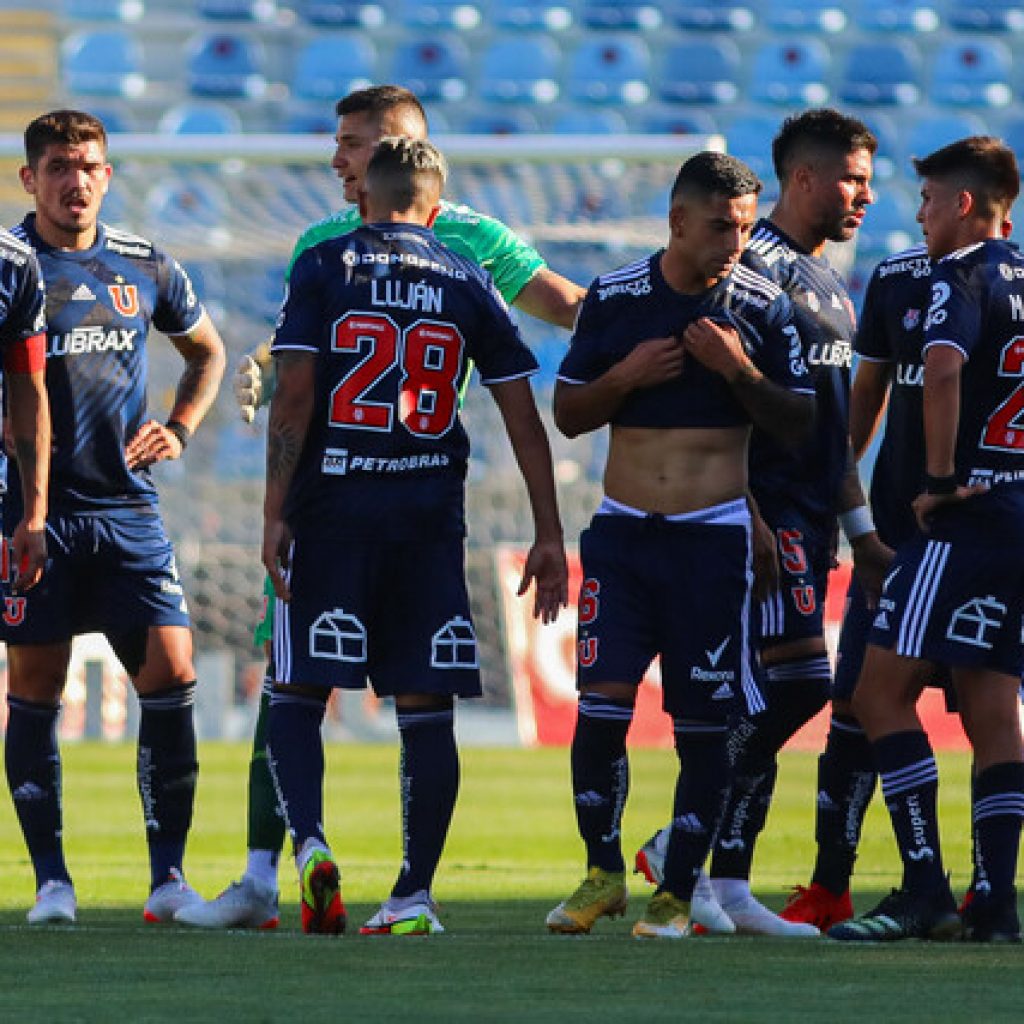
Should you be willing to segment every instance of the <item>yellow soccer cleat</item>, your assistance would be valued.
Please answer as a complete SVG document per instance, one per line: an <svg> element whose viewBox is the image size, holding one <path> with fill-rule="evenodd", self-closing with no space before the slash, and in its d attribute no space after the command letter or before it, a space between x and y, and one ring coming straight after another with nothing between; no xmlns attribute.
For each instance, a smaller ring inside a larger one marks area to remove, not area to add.
<svg viewBox="0 0 1024 1024"><path fill-rule="evenodd" d="M638 938L659 938L678 939L691 935L689 902L681 900L668 891L661 891L652 896L642 918L633 926L632 935Z"/></svg>
<svg viewBox="0 0 1024 1024"><path fill-rule="evenodd" d="M591 867L586 878L569 898L559 904L547 915L546 924L549 930L556 933L573 934L588 934L594 923L602 916L621 916L626 912L628 897L624 872L609 872L597 867Z"/></svg>

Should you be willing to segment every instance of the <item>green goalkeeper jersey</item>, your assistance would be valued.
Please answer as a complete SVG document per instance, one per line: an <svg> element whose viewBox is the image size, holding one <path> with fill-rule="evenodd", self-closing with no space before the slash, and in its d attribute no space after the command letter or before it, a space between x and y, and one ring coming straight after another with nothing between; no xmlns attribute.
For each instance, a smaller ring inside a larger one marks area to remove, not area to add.
<svg viewBox="0 0 1024 1024"><path fill-rule="evenodd" d="M498 289L509 304L513 303L523 288L546 263L540 254L503 223L493 218L480 214L468 206L442 201L440 211L432 227L436 236L453 251L472 260L490 273ZM309 226L301 235L295 245L286 276L298 257L308 249L322 242L351 232L363 223L356 207L347 207ZM267 575L264 588L265 602L264 616L254 632L254 643L259 647L272 638L274 595L271 581Z"/></svg>

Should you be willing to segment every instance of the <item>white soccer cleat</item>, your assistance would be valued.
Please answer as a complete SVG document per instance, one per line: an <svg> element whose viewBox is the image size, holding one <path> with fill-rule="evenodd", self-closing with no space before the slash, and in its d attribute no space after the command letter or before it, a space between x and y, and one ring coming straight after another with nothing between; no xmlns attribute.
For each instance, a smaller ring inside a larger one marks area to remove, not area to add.
<svg viewBox="0 0 1024 1024"><path fill-rule="evenodd" d="M235 399L239 407L243 422L252 423L263 398L263 374L259 363L249 355L243 355L236 367L233 379L233 390Z"/></svg>
<svg viewBox="0 0 1024 1024"><path fill-rule="evenodd" d="M262 884L246 874L240 881L233 882L213 900L188 903L174 914L174 922L197 927L215 929L247 928L266 930L277 928L279 921L278 894L276 890Z"/></svg>
<svg viewBox="0 0 1024 1024"><path fill-rule="evenodd" d="M714 893L710 880L705 872L701 871L691 898L690 911L690 921L694 928L695 933L700 933L701 928L709 934L734 934L737 930L736 924L719 902Z"/></svg>
<svg viewBox="0 0 1024 1024"><path fill-rule="evenodd" d="M438 907L426 892L415 894L415 898L385 901L377 912L360 929L361 935L420 935L443 934L445 930L437 916Z"/></svg>
<svg viewBox="0 0 1024 1024"><path fill-rule="evenodd" d="M670 835L670 829L666 826L650 837L636 853L634 863L634 873L639 873L652 885L659 886L664 878L664 863L667 852Z"/></svg>
<svg viewBox="0 0 1024 1024"><path fill-rule="evenodd" d="M808 938L820 936L820 931L812 924L786 921L759 902L753 895L748 894L733 901L721 903L721 908L731 920L737 934L750 935L758 935L787 938Z"/></svg>
<svg viewBox="0 0 1024 1024"><path fill-rule="evenodd" d="M172 868L167 882L154 889L145 903L143 914L144 920L150 923L168 923L173 921L178 912L188 906L205 903L200 894L189 886L179 871Z"/></svg>
<svg viewBox="0 0 1024 1024"><path fill-rule="evenodd" d="M66 924L75 923L77 904L73 887L69 882L58 880L48 880L38 890L34 906L27 913L28 924Z"/></svg>

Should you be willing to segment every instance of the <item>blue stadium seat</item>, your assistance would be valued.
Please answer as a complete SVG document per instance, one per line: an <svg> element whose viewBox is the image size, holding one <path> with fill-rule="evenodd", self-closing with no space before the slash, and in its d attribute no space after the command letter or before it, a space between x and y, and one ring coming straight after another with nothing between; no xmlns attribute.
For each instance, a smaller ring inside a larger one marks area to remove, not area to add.
<svg viewBox="0 0 1024 1024"><path fill-rule="evenodd" d="M97 21L109 21L130 23L139 21L145 13L144 0L61 0L59 7L63 16L70 20Z"/></svg>
<svg viewBox="0 0 1024 1024"><path fill-rule="evenodd" d="M974 38L963 38L942 43L932 55L930 97L936 104L973 107L1002 107L1010 103L1013 95L1010 84L1012 63L1011 50L1002 42L994 39Z"/></svg>
<svg viewBox="0 0 1024 1024"><path fill-rule="evenodd" d="M580 12L580 20L588 29L602 31L630 30L635 31L657 31L663 23L663 16L659 5L634 2L630 0L582 0Z"/></svg>
<svg viewBox="0 0 1024 1024"><path fill-rule="evenodd" d="M630 131L629 126L625 118L619 111L606 108L582 107L574 105L560 111L553 120L550 130L555 134L581 134L588 135L621 134Z"/></svg>
<svg viewBox="0 0 1024 1024"><path fill-rule="evenodd" d="M243 130L241 118L234 109L224 104L213 102L185 102L170 108L161 116L158 125L158 132L178 135L189 134L227 134L238 133Z"/></svg>
<svg viewBox="0 0 1024 1024"><path fill-rule="evenodd" d="M329 135L333 136L337 127L337 118L332 107L321 102L290 103L283 113L276 129L287 133Z"/></svg>
<svg viewBox="0 0 1024 1024"><path fill-rule="evenodd" d="M856 12L855 19L857 26L868 31L913 33L922 34L935 31L940 26L940 17L935 5L924 0L860 0Z"/></svg>
<svg viewBox="0 0 1024 1024"><path fill-rule="evenodd" d="M163 232L162 236L183 234L200 229L210 230L223 227L231 210L231 203L225 191L208 180L178 178L156 183L145 198L146 214L146 223Z"/></svg>
<svg viewBox="0 0 1024 1024"><path fill-rule="evenodd" d="M466 0L402 0L399 17L402 23L415 30L437 30L466 31L475 29L480 25L482 18L480 6Z"/></svg>
<svg viewBox="0 0 1024 1024"><path fill-rule="evenodd" d="M535 113L529 110L504 107L485 107L466 116L462 121L461 130L473 134L499 135L500 136L540 132L540 124Z"/></svg>
<svg viewBox="0 0 1024 1024"><path fill-rule="evenodd" d="M567 94L572 98L582 102L617 104L636 104L645 102L650 94L650 54L645 44L635 36L619 35L591 35L578 44L571 57L566 79Z"/></svg>
<svg viewBox="0 0 1024 1024"><path fill-rule="evenodd" d="M219 262L211 261L187 262L186 269L192 282L196 295L208 310L215 321L223 319L223 314L228 295L226 283Z"/></svg>
<svg viewBox="0 0 1024 1024"><path fill-rule="evenodd" d="M113 106L101 101L100 103L89 103L89 113L98 118L103 124L107 134L136 132L141 130L140 126L130 103L119 103L115 101Z"/></svg>
<svg viewBox="0 0 1024 1024"><path fill-rule="evenodd" d="M1024 116L1016 116L1008 119L1003 123L1000 135L1008 146L1017 154L1019 160L1024 159Z"/></svg>
<svg viewBox="0 0 1024 1024"><path fill-rule="evenodd" d="M258 22L270 22L277 16L277 6L275 0L196 0L196 10L200 17L215 21L232 20Z"/></svg>
<svg viewBox="0 0 1024 1024"><path fill-rule="evenodd" d="M313 25L337 28L351 28L374 29L382 27L387 19L386 8L379 3L356 0L292 0L296 11L304 20Z"/></svg>
<svg viewBox="0 0 1024 1024"><path fill-rule="evenodd" d="M916 223L917 202L899 186L891 182L876 195L874 203L867 209L864 221L858 233L858 257L873 256L877 259L905 248L921 240L920 231Z"/></svg>
<svg viewBox="0 0 1024 1024"><path fill-rule="evenodd" d="M858 112L857 117L863 121L876 137L878 145L874 158L874 180L883 182L898 173L908 173L903 157L903 148L899 130L891 115L879 110L869 108Z"/></svg>
<svg viewBox="0 0 1024 1024"><path fill-rule="evenodd" d="M648 108L639 127L642 132L657 134L688 135L709 135L719 133L718 125L710 113L704 110L684 107L663 107Z"/></svg>
<svg viewBox="0 0 1024 1024"><path fill-rule="evenodd" d="M869 42L856 44L847 52L838 90L839 98L847 103L890 106L908 106L918 103L923 90L919 67L920 59L916 48L909 40L901 39L893 42Z"/></svg>
<svg viewBox="0 0 1024 1024"><path fill-rule="evenodd" d="M772 141L779 127L779 118L772 114L752 112L739 112L727 126L725 132L728 152L747 163L764 183L767 191L774 181L774 172L771 159L771 151Z"/></svg>
<svg viewBox="0 0 1024 1024"><path fill-rule="evenodd" d="M924 157L945 145L958 139L973 135L986 134L986 125L979 115L960 111L946 111L941 113L925 114L914 118L905 134L906 139L904 149L905 155L904 170L909 175L913 174L910 157Z"/></svg>
<svg viewBox="0 0 1024 1024"><path fill-rule="evenodd" d="M830 50L820 39L810 37L796 38L782 42L770 42L761 46L754 54L750 85L750 99L766 103L818 106L826 102L829 95L828 82L830 78Z"/></svg>
<svg viewBox="0 0 1024 1024"><path fill-rule="evenodd" d="M550 103L557 98L559 91L558 83L561 54L557 45L549 36L504 36L496 39L482 52L479 62L480 74L478 85L480 96L489 102L506 103Z"/></svg>
<svg viewBox="0 0 1024 1024"><path fill-rule="evenodd" d="M721 0L717 3L712 0L671 0L665 6L667 17L682 29L689 31L732 32L749 32L755 28L757 21L755 10L759 5L755 0Z"/></svg>
<svg viewBox="0 0 1024 1024"><path fill-rule="evenodd" d="M999 32L1017 33L1024 32L1024 4L1019 0L952 0L946 16L948 25L954 29L994 33Z"/></svg>
<svg viewBox="0 0 1024 1024"><path fill-rule="evenodd" d="M659 93L661 98L671 102L707 105L732 104L740 95L741 58L739 48L733 40L727 38L709 39L681 42L669 47L664 53L659 78Z"/></svg>
<svg viewBox="0 0 1024 1024"><path fill-rule="evenodd" d="M828 0L802 0L798 3L794 3L790 0L766 0L762 16L765 24L777 32L794 33L824 33L833 34L842 32L847 26L847 16L843 4Z"/></svg>
<svg viewBox="0 0 1024 1024"><path fill-rule="evenodd" d="M299 100L326 100L332 103L353 90L367 87L377 79L377 52L367 34L353 33L326 33L314 37L298 52L291 82L291 94Z"/></svg>
<svg viewBox="0 0 1024 1024"><path fill-rule="evenodd" d="M65 87L69 92L90 96L118 96L135 98L143 94L146 87L142 47L134 35L121 30L75 32L64 43L61 49L62 70Z"/></svg>
<svg viewBox="0 0 1024 1024"><path fill-rule="evenodd" d="M221 98L260 98L266 90L267 82L263 70L265 59L263 47L259 41L237 33L219 32L195 36L189 44L186 68L188 89L193 95Z"/></svg>
<svg viewBox="0 0 1024 1024"><path fill-rule="evenodd" d="M403 42L394 50L390 80L409 88L423 101L449 102L462 100L468 92L469 51L463 40L451 35L423 35L417 38Z"/></svg>
<svg viewBox="0 0 1024 1024"><path fill-rule="evenodd" d="M573 25L573 15L571 7L571 0L512 0L491 0L489 7L489 19L496 28L507 30L556 32L563 31Z"/></svg>

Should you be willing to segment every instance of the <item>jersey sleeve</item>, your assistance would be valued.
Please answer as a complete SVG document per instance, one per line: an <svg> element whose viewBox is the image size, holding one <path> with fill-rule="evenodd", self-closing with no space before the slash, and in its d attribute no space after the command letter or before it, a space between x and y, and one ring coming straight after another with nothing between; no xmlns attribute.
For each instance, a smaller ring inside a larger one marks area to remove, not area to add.
<svg viewBox="0 0 1024 1024"><path fill-rule="evenodd" d="M932 345L947 345L959 349L967 360L981 339L982 305L971 292L965 277L966 271L962 263L953 260L939 262L932 270L930 303L925 321L922 352L926 352Z"/></svg>
<svg viewBox="0 0 1024 1024"><path fill-rule="evenodd" d="M886 302L886 290L877 266L868 284L854 342L854 352L868 360L892 362L895 358L889 333L886 328L887 315L891 316L892 312Z"/></svg>
<svg viewBox="0 0 1024 1024"><path fill-rule="evenodd" d="M538 251L502 222L487 216L474 213L462 223L456 216L446 224L435 224L435 233L449 245L448 232L461 235L474 261L490 273L499 291L507 302L512 303L526 285L546 264ZM454 212L469 212L467 208L455 207Z"/></svg>
<svg viewBox="0 0 1024 1024"><path fill-rule="evenodd" d="M766 344L758 347L750 356L759 370L774 383L792 392L814 394L814 386L805 359L806 341L801 335L794 304L785 293L780 293L766 311Z"/></svg>
<svg viewBox="0 0 1024 1024"><path fill-rule="evenodd" d="M565 383L580 384L595 380L610 368L611 362L602 343L604 333L602 329L606 317L600 315L600 306L594 282L589 289L580 307L568 349L557 371L557 378Z"/></svg>
<svg viewBox="0 0 1024 1024"><path fill-rule="evenodd" d="M191 281L186 271L174 258L165 253L156 252L158 289L157 300L152 319L153 326L166 335L174 336L187 334L197 326L205 311L198 299Z"/></svg>
<svg viewBox="0 0 1024 1024"><path fill-rule="evenodd" d="M34 254L28 254L24 262L5 261L3 277L4 283L2 298L2 323L0 327L0 339L5 349L45 332L45 293L39 264Z"/></svg>
<svg viewBox="0 0 1024 1024"><path fill-rule="evenodd" d="M284 350L318 352L324 327L323 297L324 289L318 285L320 261L315 250L308 250L300 256L292 267L284 301L271 342L270 350L272 355Z"/></svg>
<svg viewBox="0 0 1024 1024"><path fill-rule="evenodd" d="M481 324L473 343L469 345L469 353L476 364L483 384L488 385L531 375L537 371L539 366L534 356L524 342L517 327L510 317L506 303L491 281L487 281L481 288L482 317Z"/></svg>

